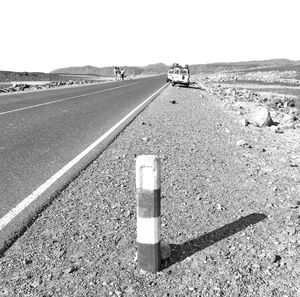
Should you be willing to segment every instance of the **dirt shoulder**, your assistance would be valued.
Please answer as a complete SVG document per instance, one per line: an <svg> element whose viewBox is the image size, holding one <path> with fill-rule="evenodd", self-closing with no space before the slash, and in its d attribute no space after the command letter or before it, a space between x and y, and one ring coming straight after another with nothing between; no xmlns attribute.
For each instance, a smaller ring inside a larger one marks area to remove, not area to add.
<svg viewBox="0 0 300 297"><path fill-rule="evenodd" d="M169 87L141 114L132 122L98 159L91 164L75 181L70 184L52 204L0 259L0 296L264 296L300 296L300 221L299 217L300 199L300 188L299 129L290 129L282 133L275 133L268 129L240 125L239 120L242 115L214 95L195 87L191 88ZM136 243L135 158L141 154L157 154L162 162L162 236L172 247L171 259L164 263L164 268L159 274L141 274L135 262ZM236 142L243 139L247 145L238 146Z"/></svg>

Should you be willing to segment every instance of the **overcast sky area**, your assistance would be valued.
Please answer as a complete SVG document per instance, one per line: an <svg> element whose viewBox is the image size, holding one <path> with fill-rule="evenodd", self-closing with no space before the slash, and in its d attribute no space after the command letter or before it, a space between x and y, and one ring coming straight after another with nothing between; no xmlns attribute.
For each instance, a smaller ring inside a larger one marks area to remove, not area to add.
<svg viewBox="0 0 300 297"><path fill-rule="evenodd" d="M0 5L1 12L0 21L1 34L0 59L0 70L49 72L55 69L65 67L90 65L98 67L111 66L140 66L161 62L168 64L175 62L182 64L197 64L219 62L242 61L282 58L300 61L300 40L299 36L300 22L299 14L300 8L300 0L150 0L5 0L1 0Z"/></svg>

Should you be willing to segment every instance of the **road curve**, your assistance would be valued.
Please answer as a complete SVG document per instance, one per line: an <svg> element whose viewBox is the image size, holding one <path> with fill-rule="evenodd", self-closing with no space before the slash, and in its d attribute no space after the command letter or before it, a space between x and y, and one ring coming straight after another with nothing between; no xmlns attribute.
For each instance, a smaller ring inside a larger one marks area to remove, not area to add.
<svg viewBox="0 0 300 297"><path fill-rule="evenodd" d="M118 82L37 92L0 96L0 124L1 128L0 141L0 251L31 219L35 214L37 209L41 209L54 197L56 192L60 189L97 155L111 141L115 135L109 137L71 169L60 178L35 201L10 222L4 224L2 219L27 197L30 195L51 177L98 139L147 98L164 85L165 81L163 76ZM122 127L120 126L115 133L119 132Z"/></svg>

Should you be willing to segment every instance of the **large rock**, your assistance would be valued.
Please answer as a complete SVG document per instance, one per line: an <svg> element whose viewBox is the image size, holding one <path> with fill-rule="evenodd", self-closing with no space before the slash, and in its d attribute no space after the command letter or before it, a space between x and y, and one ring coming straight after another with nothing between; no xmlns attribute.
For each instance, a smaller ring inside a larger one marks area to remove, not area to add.
<svg viewBox="0 0 300 297"><path fill-rule="evenodd" d="M259 127L267 126L271 126L273 123L273 121L271 117L270 113L268 109L264 107L263 107L259 109L254 113L254 114L252 118L253 124L254 124Z"/></svg>

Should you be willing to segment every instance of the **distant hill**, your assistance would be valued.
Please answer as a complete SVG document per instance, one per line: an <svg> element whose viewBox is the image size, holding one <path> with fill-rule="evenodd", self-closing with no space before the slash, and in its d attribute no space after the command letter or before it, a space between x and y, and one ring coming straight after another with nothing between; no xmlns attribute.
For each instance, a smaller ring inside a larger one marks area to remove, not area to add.
<svg viewBox="0 0 300 297"><path fill-rule="evenodd" d="M170 66L167 65L163 63L158 63L156 64L150 64L144 67L143 68L143 72L147 74L150 74L155 73L153 74L160 73L166 73L168 69Z"/></svg>
<svg viewBox="0 0 300 297"><path fill-rule="evenodd" d="M289 70L294 70L300 72L300 61L293 61L286 59L273 59L269 60L254 61L238 62L231 62L204 64L190 65L190 69L192 74L203 72L218 72L227 71L225 72L232 71L259 71L282 70L280 71Z"/></svg>
<svg viewBox="0 0 300 297"><path fill-rule="evenodd" d="M67 77L53 73L33 72L24 72L4 71L0 70L0 82L23 81L59 81L63 80L66 81L71 79L73 78L69 76ZM76 80L76 78L73 79Z"/></svg>
<svg viewBox="0 0 300 297"><path fill-rule="evenodd" d="M88 66L76 67L61 68L53 71L50 73L69 74L89 74L103 76L114 76L113 67L104 67L100 68L92 66L86 65ZM168 66L162 63L158 63L160 64L152 64L144 67L128 66L119 66L120 68L124 68L126 75L139 75L143 73L144 74L155 74L164 73L168 70Z"/></svg>
<svg viewBox="0 0 300 297"><path fill-rule="evenodd" d="M300 61L294 61L286 59L271 59L269 60L253 61L231 62L224 62L205 64L199 64L189 65L190 71L191 69L191 74L195 74L203 72L206 73L227 71L255 71L262 70L260 71L279 70L294 70L300 72ZM89 74L103 76L114 76L113 67L104 67L100 68L88 65L86 66L75 67L71 67L56 69L50 73L65 74ZM127 75L154 74L159 74L166 73L170 66L163 63L158 63L156 64L150 64L146 66L139 67L133 66L124 66L125 71Z"/></svg>

